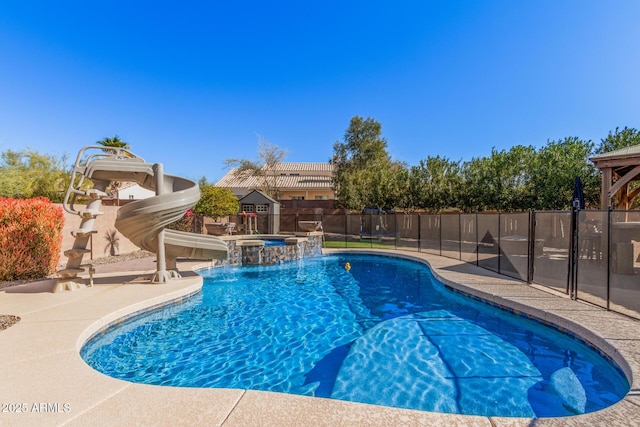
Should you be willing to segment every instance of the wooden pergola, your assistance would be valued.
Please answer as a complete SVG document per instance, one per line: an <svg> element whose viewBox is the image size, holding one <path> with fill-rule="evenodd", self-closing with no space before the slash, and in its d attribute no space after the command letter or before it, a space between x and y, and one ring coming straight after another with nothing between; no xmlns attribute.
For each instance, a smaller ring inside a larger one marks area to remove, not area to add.
<svg viewBox="0 0 640 427"><path fill-rule="evenodd" d="M632 200L640 193L640 187L635 188L633 191L629 192L629 184L634 181L640 181L640 145L633 146L601 154L590 158L596 167L602 171L601 209L606 209L614 207L617 209L628 210ZM615 198L617 203L613 204Z"/></svg>

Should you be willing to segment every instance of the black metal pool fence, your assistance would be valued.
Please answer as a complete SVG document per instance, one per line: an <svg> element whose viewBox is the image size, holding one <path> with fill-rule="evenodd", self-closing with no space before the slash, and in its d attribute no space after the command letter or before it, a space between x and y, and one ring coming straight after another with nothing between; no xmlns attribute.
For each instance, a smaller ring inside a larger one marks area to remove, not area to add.
<svg viewBox="0 0 640 427"><path fill-rule="evenodd" d="M533 211L521 213L423 214L302 214L280 215L280 232L300 232L298 221L321 221L326 247L364 247L406 250L429 253L461 260L526 282L544 286L607 309L640 319L640 211L622 211L573 210L569 211Z"/></svg>

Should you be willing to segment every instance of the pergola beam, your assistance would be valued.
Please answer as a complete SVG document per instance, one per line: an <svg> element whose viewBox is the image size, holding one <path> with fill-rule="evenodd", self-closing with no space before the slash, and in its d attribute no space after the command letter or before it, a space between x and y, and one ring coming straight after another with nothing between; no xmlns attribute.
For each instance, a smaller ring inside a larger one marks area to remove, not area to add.
<svg viewBox="0 0 640 427"><path fill-rule="evenodd" d="M614 185L609 188L608 195L609 199L614 198L615 194L625 187L627 187L630 182L640 176L640 164L627 173L619 179L618 179Z"/></svg>
<svg viewBox="0 0 640 427"><path fill-rule="evenodd" d="M636 189L629 193L628 189L631 182L636 180L640 180L640 145L636 145L593 156L590 159L598 169L602 170L601 208L605 209L613 207L613 198L618 197L620 209L628 210L631 202L634 198L640 194L640 188ZM613 178L617 178L615 182Z"/></svg>

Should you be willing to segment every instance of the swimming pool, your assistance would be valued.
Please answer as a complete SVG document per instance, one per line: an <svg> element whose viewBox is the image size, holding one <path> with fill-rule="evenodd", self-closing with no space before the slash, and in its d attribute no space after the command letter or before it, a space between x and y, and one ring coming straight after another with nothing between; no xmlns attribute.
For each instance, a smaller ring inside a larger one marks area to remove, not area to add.
<svg viewBox="0 0 640 427"><path fill-rule="evenodd" d="M382 256L343 254L315 258L269 267L220 268L200 272L206 278L202 293L185 302L132 319L95 337L82 349L82 357L94 368L110 376L136 382L175 386L240 388L293 393L415 409L466 414L514 416L560 416L594 411L615 403L627 393L629 385L621 373L596 352L580 342L557 331L457 294L436 282L425 264ZM344 268L349 261L351 270Z"/></svg>

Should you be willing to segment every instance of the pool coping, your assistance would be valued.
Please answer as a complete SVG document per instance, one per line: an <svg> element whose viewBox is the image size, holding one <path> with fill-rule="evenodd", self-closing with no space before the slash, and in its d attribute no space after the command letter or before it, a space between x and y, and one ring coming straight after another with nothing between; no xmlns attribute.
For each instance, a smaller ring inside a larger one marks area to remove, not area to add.
<svg viewBox="0 0 640 427"><path fill-rule="evenodd" d="M0 333L0 405L0 425L97 425L114 424L197 425L201 424L227 426L246 425L413 425L505 426L545 425L627 425L640 418L640 322L491 272L461 261L423 253L399 250L323 249L323 253L374 253L411 259L427 263L437 278L451 288L548 323L576 335L600 349L620 366L631 383L631 391L618 403L600 411L580 416L538 419L472 416L436 413L277 393L228 389L201 389L166 387L136 384L108 377L92 369L80 358L79 350L89 337L108 325L136 313L183 298L201 290L202 278L191 271L210 266L206 263L180 262L183 279L164 285L151 285L140 279L154 272L147 270L100 274L94 276L95 286L77 291L54 294L42 291L44 284L28 284L0 290L0 312L21 316L21 321Z"/></svg>

